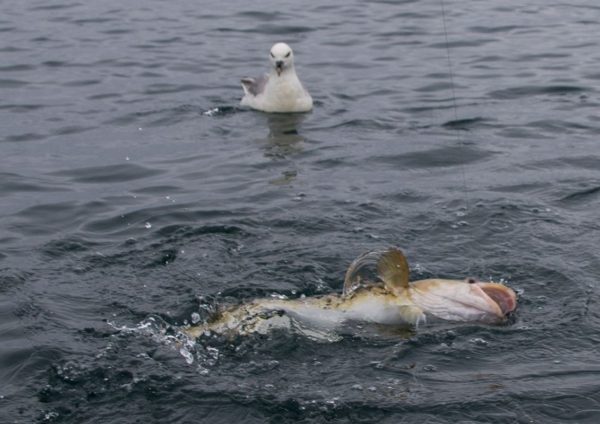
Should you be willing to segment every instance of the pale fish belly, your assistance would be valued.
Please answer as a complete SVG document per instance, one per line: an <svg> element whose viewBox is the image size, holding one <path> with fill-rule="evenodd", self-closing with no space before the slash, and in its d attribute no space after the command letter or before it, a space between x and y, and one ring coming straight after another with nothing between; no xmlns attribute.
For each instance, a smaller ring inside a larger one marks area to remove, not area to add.
<svg viewBox="0 0 600 424"><path fill-rule="evenodd" d="M347 319L388 325L415 324L419 322L421 318L413 318L411 315L411 305L402 305L397 300L383 296L372 296L367 294L355 300L349 305L345 312Z"/></svg>
<svg viewBox="0 0 600 424"><path fill-rule="evenodd" d="M266 300L260 303L267 308L278 308L298 320L318 327L334 327L348 321L358 321L392 325L416 323L412 317L407 316L406 305L402 305L394 296L375 294L365 292L348 299L342 299L336 296L327 296L320 298L312 298L293 300Z"/></svg>
<svg viewBox="0 0 600 424"><path fill-rule="evenodd" d="M403 304L393 296L365 292L347 299L336 296L326 296L318 298L310 298L290 300L276 299L259 299L223 312L216 321L190 328L186 332L189 336L197 337L203 334L211 333L237 335L246 335L252 333L266 333L275 328L289 328L296 322L305 328L312 328L319 331L330 331L349 321L356 321L389 325L412 324L417 324L424 319L420 310L415 313L411 304Z"/></svg>

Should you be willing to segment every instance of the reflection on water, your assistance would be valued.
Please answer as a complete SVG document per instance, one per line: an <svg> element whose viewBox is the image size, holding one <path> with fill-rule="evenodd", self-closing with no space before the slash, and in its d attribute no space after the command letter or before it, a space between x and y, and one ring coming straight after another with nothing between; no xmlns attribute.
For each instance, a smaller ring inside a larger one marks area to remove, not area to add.
<svg viewBox="0 0 600 424"><path fill-rule="evenodd" d="M599 295L598 203L600 199L598 95L600 52L598 0L528 2L512 0L447 2L446 31L438 2L335 0L331 2L217 2L206 9L191 1L157 2L146 8L125 7L123 1L77 2L31 0L2 2L0 84L0 422L191 422L209 416L211 422L437 422L600 422ZM336 343L317 343L288 330L235 341L211 341L190 366L173 347L178 341L175 329L209 315L209 305L234 304L275 294L295 297L341 292L343 270L360 252L397 245L421 260L412 270L415 279L468 274L504 280L521 294L514 321L498 328L475 325L422 326L415 334L384 334L364 324ZM265 52L275 41L287 41L298 55L298 72L315 98L315 110L307 114L267 114L239 109L239 76L265 65ZM141 326L147 333L118 330Z"/></svg>
<svg viewBox="0 0 600 424"><path fill-rule="evenodd" d="M259 143L264 145L265 156L274 160L288 160L290 169L282 170L279 176L271 180L270 183L276 185L285 185L289 184L295 180L298 174L295 163L290 158L302 151L305 139L301 134L299 129L306 118L307 114L303 113L297 113L293 114L264 114L269 131L267 136L263 139L259 140Z"/></svg>
<svg viewBox="0 0 600 424"><path fill-rule="evenodd" d="M301 134L299 130L307 115L298 113L296 114L265 114L269 132L267 136L264 140L265 144L265 155L269 157L283 158L302 151L302 145L305 139Z"/></svg>

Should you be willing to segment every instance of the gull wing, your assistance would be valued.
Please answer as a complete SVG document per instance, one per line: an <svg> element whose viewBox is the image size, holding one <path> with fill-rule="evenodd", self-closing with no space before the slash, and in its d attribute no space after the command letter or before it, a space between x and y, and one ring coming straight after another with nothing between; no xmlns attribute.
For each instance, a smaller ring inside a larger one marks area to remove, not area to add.
<svg viewBox="0 0 600 424"><path fill-rule="evenodd" d="M241 82L245 95L257 96L265 91L264 90L269 78L267 74L265 74L256 78L242 78Z"/></svg>

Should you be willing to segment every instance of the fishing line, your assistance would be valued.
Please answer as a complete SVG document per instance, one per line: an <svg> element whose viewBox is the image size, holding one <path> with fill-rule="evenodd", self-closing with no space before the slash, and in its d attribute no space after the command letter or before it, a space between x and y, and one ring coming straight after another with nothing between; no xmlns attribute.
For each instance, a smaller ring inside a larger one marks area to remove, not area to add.
<svg viewBox="0 0 600 424"><path fill-rule="evenodd" d="M445 5L444 0L440 0L441 9L446 51L448 68L449 72L453 106L454 118L454 124L456 133L456 137L462 148L465 144L460 134L458 124L457 104L455 91L454 76L450 52L446 19ZM466 176L464 164L461 164L460 168L461 170L463 185L463 196L465 204L465 215L469 209L469 205L467 193L467 189Z"/></svg>
<svg viewBox="0 0 600 424"><path fill-rule="evenodd" d="M450 78L453 107L454 117L453 125L455 129L458 145L464 148L466 145L463 138L460 133L459 123L458 119L456 95L455 90L454 75L450 51L446 19L446 13L444 0L440 0L441 9L446 51L447 58L447 62ZM465 211L464 216L466 216L470 209L469 205L468 192L465 167L464 163L461 163L460 168L463 186L463 198L465 205ZM470 274L473 262L481 261L482 252L478 249L476 255L477 259L471 256L466 272ZM459 221L457 225L460 226L461 222Z"/></svg>

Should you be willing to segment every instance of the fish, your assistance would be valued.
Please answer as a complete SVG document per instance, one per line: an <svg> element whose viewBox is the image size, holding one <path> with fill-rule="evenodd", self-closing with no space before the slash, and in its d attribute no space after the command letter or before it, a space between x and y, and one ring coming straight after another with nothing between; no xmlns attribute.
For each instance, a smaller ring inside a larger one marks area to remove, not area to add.
<svg viewBox="0 0 600 424"><path fill-rule="evenodd" d="M196 338L206 334L246 335L254 333L264 334L276 328L289 328L294 321L319 330L331 331L348 322L362 322L386 325L407 325L417 327L431 320L493 324L504 323L517 306L517 295L511 288L501 283L479 281L473 278L458 280L433 278L414 281L409 280L410 271L406 257L399 248L393 247L380 252L367 252L353 261L346 272L342 295L332 294L294 299L265 298L253 300L247 303L226 308L206 322L188 328L184 331L189 337ZM374 262L376 266L376 279L366 278L360 273Z"/></svg>

